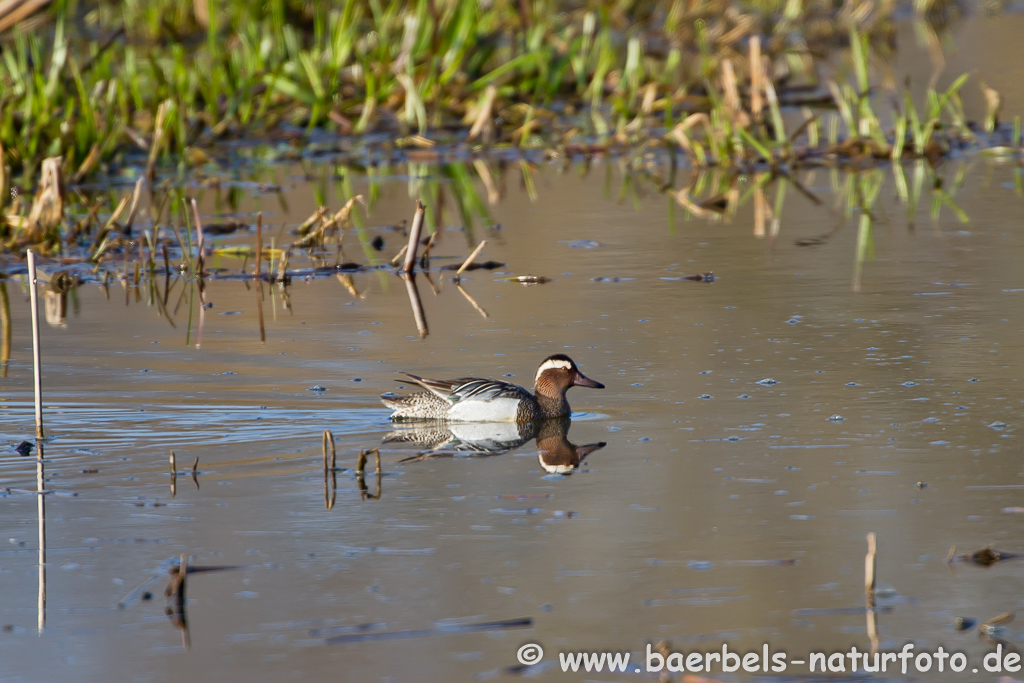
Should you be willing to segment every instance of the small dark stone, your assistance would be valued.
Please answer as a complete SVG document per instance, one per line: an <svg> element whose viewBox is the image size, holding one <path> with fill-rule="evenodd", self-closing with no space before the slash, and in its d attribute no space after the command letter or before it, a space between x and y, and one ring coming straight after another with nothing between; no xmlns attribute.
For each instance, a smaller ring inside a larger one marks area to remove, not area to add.
<svg viewBox="0 0 1024 683"><path fill-rule="evenodd" d="M380 251L385 247L385 242L382 236L378 235L372 239L371 245L376 251Z"/></svg>
<svg viewBox="0 0 1024 683"><path fill-rule="evenodd" d="M147 591L141 595L141 599L144 601L148 601L152 599L153 598L153 594L151 592Z"/></svg>
<svg viewBox="0 0 1024 683"><path fill-rule="evenodd" d="M14 449L22 456L29 456L32 452L35 447L34 444L28 441L23 441Z"/></svg>
<svg viewBox="0 0 1024 683"><path fill-rule="evenodd" d="M954 626L957 631L962 631L967 630L971 628L977 623L976 620L968 617L957 617L954 622Z"/></svg>

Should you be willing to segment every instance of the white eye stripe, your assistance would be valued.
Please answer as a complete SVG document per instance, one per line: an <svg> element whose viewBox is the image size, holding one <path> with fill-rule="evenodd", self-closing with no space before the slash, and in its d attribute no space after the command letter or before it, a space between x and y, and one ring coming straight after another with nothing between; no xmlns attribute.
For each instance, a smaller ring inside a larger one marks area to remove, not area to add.
<svg viewBox="0 0 1024 683"><path fill-rule="evenodd" d="M561 360L546 360L538 369L535 381L541 376L541 374L547 370L556 369L561 369L570 370L572 367L572 362Z"/></svg>

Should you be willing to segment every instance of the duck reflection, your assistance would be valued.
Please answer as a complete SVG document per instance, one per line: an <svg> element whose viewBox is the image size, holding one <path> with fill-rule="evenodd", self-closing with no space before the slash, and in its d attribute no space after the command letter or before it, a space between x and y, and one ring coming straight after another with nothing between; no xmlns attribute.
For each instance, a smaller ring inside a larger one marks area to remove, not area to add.
<svg viewBox="0 0 1024 683"><path fill-rule="evenodd" d="M567 474L577 469L588 455L606 446L605 441L577 446L567 439L571 418L563 417L532 422L470 423L430 422L415 423L389 433L383 438L383 443L402 443L418 446L424 450L420 454L400 461L407 462L439 457L476 456L498 455L519 449L535 438L539 463L548 473Z"/></svg>

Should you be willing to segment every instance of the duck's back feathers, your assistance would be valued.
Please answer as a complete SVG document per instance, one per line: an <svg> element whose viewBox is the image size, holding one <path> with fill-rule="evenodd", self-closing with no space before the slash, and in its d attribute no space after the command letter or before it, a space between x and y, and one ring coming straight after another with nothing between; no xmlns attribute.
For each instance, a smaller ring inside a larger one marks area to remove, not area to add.
<svg viewBox="0 0 1024 683"><path fill-rule="evenodd" d="M423 387L435 395L453 404L462 401L471 400L484 401L505 398L514 398L518 399L531 394L515 384L494 380L475 378L462 378L446 380L424 378L407 373L402 373L411 379L415 383Z"/></svg>
<svg viewBox="0 0 1024 683"><path fill-rule="evenodd" d="M465 422L518 421L531 418L538 412L533 395L521 387L507 382L476 378L462 378L446 380L425 378L403 372L413 382L428 390L403 397L382 394L381 401L394 410L392 419L429 419L440 418Z"/></svg>

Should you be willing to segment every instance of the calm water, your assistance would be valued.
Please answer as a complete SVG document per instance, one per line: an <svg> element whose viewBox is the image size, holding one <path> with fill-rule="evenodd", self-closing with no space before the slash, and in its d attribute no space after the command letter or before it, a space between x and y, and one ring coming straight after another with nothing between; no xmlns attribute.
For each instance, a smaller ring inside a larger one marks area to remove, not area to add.
<svg viewBox="0 0 1024 683"><path fill-rule="evenodd" d="M978 160L949 163L937 172L970 222L946 206L932 219L929 183L917 211L908 212L889 171L861 176L880 187L868 231L825 171L799 177L819 206L790 185L780 220L758 236L752 200L726 220L686 219L683 209L650 189L619 201L620 164L598 161L587 177L544 166L533 176L538 199L532 202L516 166L500 179L505 196L490 212L501 230L477 227L472 240L489 239L483 257L507 264L497 271L473 271L461 283L486 318L441 273L417 281L430 334L419 338L404 283L388 272L355 273L349 285L329 276L262 291L266 341L260 342L256 287L241 281L209 281L201 344L195 344L199 305L180 281L171 287L168 318L141 293L83 284L72 295L64 324L43 326L46 445L46 601L39 633L36 462L13 451L33 431L30 315L23 280L6 281L13 322L12 356L0 399L0 499L5 522L0 560L2 680L55 680L73 669L77 680L474 680L510 675L521 644L540 643L545 662L522 673L540 680L577 680L556 667L558 651L632 651L665 639L677 650L760 650L764 643L791 656L871 648L862 587L866 533L878 533L878 649L962 650L976 668L995 642L955 628L957 616L984 621L1021 605L1019 560L984 567L945 561L952 544L963 554L991 544L1003 551L1024 552L1020 539L1024 490L1017 433L1022 413L1024 202L1013 165ZM531 440L497 456L416 457L428 444L387 442L392 426L376 395L395 388L398 370L431 376L490 376L529 385L540 359L557 352L569 353L606 390L573 389L574 420L567 434L542 435L544 449L594 448L568 477L547 473ZM397 252L403 238L388 227L412 214L406 178L382 181L365 233L385 238L382 261ZM239 568L190 574L187 585L188 652L166 611L167 567L184 552L192 565ZM324 644L327 636L415 631L519 618L533 619L531 628L410 635L404 639ZM270 223L299 222L316 207L311 188L283 171L291 211L273 213ZM320 442L324 428L337 436L339 468L333 506L326 505ZM468 237L450 227L435 248L435 266L464 259ZM352 472L359 450L379 446L382 456L381 498L372 465L362 484ZM524 287L505 278L525 274L547 276L548 284ZM180 472L172 498L167 460L173 448ZM348 258L366 261L353 233L345 239ZM1024 639L1013 622L998 636L1012 646ZM591 680L637 679L635 674L588 674ZM713 284L678 278L713 270ZM251 232L218 243L252 244ZM236 270L241 262L225 258L210 264ZM198 487L189 476L198 456Z"/></svg>

